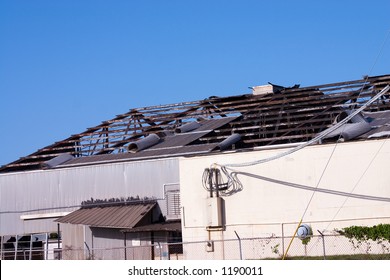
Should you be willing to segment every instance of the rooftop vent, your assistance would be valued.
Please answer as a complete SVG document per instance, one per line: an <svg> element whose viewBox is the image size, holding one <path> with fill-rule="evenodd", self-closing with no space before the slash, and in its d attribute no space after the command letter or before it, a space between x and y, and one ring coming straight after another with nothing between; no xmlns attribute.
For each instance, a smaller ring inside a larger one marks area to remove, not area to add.
<svg viewBox="0 0 390 280"><path fill-rule="evenodd" d="M273 83L268 83L268 85L264 85L258 86L250 87L252 90L252 94L255 95L263 95L271 93L275 93L283 89L284 89L284 87L272 84Z"/></svg>
<svg viewBox="0 0 390 280"><path fill-rule="evenodd" d="M183 133L191 131L196 129L200 127L202 125L198 122L197 121L193 122L187 123L175 129L175 133Z"/></svg>
<svg viewBox="0 0 390 280"><path fill-rule="evenodd" d="M224 150L230 147L237 142L241 140L241 138L240 134L234 133L220 143L218 145L215 149Z"/></svg>
<svg viewBox="0 0 390 280"><path fill-rule="evenodd" d="M139 140L134 142L130 143L128 147L128 152L133 153L143 150L152 146L156 144L160 141L160 137L156 134L151 134Z"/></svg>

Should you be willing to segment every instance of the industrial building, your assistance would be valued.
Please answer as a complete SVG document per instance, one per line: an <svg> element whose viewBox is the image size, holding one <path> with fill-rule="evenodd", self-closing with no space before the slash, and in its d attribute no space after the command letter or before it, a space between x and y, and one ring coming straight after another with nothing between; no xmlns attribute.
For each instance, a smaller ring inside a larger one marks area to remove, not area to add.
<svg viewBox="0 0 390 280"><path fill-rule="evenodd" d="M170 259L174 256L186 259L234 259L223 242L212 243L234 237L238 234L244 238L279 235L292 232L301 218L315 229L328 231L350 225L369 225L390 222L390 174L385 170L390 161L390 144L387 140L390 133L390 74L356 80L306 87L295 86L287 87L271 84L252 87L250 93L225 97L212 96L202 100L132 109L128 112L37 151L0 168L0 230L2 259L87 259ZM206 241L209 247L177 246L178 242L195 242Z"/></svg>

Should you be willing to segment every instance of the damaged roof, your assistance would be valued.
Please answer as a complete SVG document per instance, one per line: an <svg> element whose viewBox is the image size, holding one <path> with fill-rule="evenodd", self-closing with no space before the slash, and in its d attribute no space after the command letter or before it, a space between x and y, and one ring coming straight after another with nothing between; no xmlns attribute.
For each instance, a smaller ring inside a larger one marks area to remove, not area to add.
<svg viewBox="0 0 390 280"><path fill-rule="evenodd" d="M253 87L253 93L243 95L223 97L210 97L203 100L164 105L136 108L82 132L43 148L34 153L1 167L0 173L42 169L75 164L88 164L94 162L140 159L202 154L219 151L221 147L231 150L247 149L278 144L305 142L310 140L330 127L349 112L359 108L390 83L390 74L350 81L306 87L283 87L270 84L273 90L268 92L268 87ZM327 137L327 141L338 141L340 133L346 131L343 140L354 140L378 137L387 137L390 133L390 93L388 92L364 110L361 115L365 123L361 124L352 120L331 137ZM233 137L222 146L219 144L233 134L238 137Z"/></svg>

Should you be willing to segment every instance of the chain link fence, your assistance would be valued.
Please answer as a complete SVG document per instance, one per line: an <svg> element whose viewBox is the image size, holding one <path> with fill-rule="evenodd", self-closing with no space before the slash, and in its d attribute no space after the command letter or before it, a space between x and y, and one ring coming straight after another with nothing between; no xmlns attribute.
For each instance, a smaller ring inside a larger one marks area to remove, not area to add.
<svg viewBox="0 0 390 280"><path fill-rule="evenodd" d="M26 247L18 250L3 248L1 252L1 259L53 259L76 260L194 260L241 260L280 259L331 259L377 259L390 259L390 243L386 241L359 241L340 235L313 235L305 245L299 238L283 237L253 238L221 240L209 240L193 242L173 243L158 243L151 245L136 246L130 247L73 249L74 248L30 248Z"/></svg>

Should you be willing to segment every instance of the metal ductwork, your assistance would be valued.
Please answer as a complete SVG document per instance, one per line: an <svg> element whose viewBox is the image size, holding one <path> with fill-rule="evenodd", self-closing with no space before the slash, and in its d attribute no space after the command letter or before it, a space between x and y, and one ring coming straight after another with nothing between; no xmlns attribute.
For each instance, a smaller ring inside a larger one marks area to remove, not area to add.
<svg viewBox="0 0 390 280"><path fill-rule="evenodd" d="M69 154L61 154L49 160L44 162L41 164L42 168L49 169L49 168L53 168L57 166L73 159L75 157Z"/></svg>
<svg viewBox="0 0 390 280"><path fill-rule="evenodd" d="M364 116L360 113L351 118L351 122L354 123L360 123L364 122L365 123L367 122ZM345 112L349 115L351 115L353 112L353 110L348 110Z"/></svg>
<svg viewBox="0 0 390 280"><path fill-rule="evenodd" d="M156 134L151 134L139 140L134 142L131 142L127 148L129 153L135 153L139 151L143 150L152 146L156 144L160 141L160 137Z"/></svg>
<svg viewBox="0 0 390 280"><path fill-rule="evenodd" d="M343 111L339 114L336 117L333 123L335 124L339 122L340 122L346 118L354 112L354 110L346 110L344 111ZM350 119L350 122L353 123L367 122L366 118L360 113Z"/></svg>
<svg viewBox="0 0 390 280"><path fill-rule="evenodd" d="M175 133L183 133L191 131L196 129L200 127L202 125L199 122L195 121L196 122L191 122L176 128L175 131Z"/></svg>
<svg viewBox="0 0 390 280"><path fill-rule="evenodd" d="M358 122L354 123L347 123L343 125L337 129L333 131L324 137L324 139L334 138L336 137L340 137L340 141L347 141L355 138L356 137L361 135L371 130L371 125L366 122Z"/></svg>
<svg viewBox="0 0 390 280"><path fill-rule="evenodd" d="M241 140L241 135L236 133L231 135L220 143L219 143L215 149L224 150L230 147L237 142Z"/></svg>
<svg viewBox="0 0 390 280"><path fill-rule="evenodd" d="M349 122L344 124L337 129L331 132L324 137L324 139L336 138L340 141L347 141L355 138L371 130L372 126L368 123L365 117L360 113L351 118ZM335 119L334 124L340 122L346 118L354 112L353 110L345 110L338 115ZM330 129L332 128L328 128L328 130Z"/></svg>

